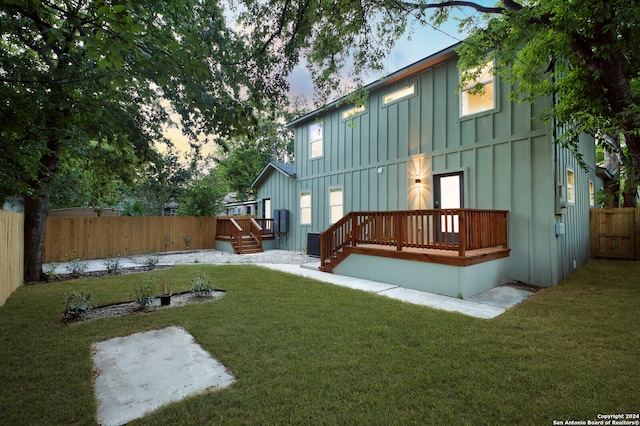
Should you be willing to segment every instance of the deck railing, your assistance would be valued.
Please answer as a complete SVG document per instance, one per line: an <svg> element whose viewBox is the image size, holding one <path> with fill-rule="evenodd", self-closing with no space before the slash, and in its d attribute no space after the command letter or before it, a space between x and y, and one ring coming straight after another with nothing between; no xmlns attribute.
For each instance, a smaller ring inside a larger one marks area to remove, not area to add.
<svg viewBox="0 0 640 426"><path fill-rule="evenodd" d="M324 267L326 260L347 246L355 246L365 244L395 246L399 251L405 248L419 248L457 251L459 256L465 256L466 251L484 248L499 247L507 248L507 211L499 210L456 209L437 209L431 210L356 212L349 213L320 235L320 247L321 267Z"/></svg>
<svg viewBox="0 0 640 426"><path fill-rule="evenodd" d="M261 236L266 235L273 234L273 219L266 219L246 217L221 217L217 217L217 229L216 234L217 236L228 237L232 236L231 232L233 231L231 227L232 221L241 228L241 235L246 236L250 236L253 232L257 238L258 232Z"/></svg>

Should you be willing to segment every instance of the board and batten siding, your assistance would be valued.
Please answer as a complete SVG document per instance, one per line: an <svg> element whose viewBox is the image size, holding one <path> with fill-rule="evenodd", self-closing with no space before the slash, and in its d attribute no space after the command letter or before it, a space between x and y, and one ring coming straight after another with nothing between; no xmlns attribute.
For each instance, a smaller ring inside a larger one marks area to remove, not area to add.
<svg viewBox="0 0 640 426"><path fill-rule="evenodd" d="M549 99L539 100L534 104L509 101L507 95L511 89L510 85L496 77L496 109L460 118L457 59L451 58L419 73L397 81L369 94L366 111L344 121L342 114L349 106L318 113L307 121L298 122L294 128L296 161L295 198L301 191L310 190L312 194L312 225L296 226L300 222L292 220L292 228L287 243L287 249L301 250L306 247L308 232L321 232L330 225L328 196L330 186L343 186L344 212L354 211L434 208L433 175L462 171L464 175L464 208L509 209L510 279L541 285L557 284L562 275L557 262L561 248L555 233L555 217L554 147L550 127L533 118L544 108L549 106ZM310 126L316 123L323 124L323 156L311 160L309 150ZM413 83L416 89L414 95L386 105L382 101L384 95ZM419 176L423 182L417 187L414 178ZM588 211L585 222L588 232ZM260 188L263 195L266 188Z"/></svg>

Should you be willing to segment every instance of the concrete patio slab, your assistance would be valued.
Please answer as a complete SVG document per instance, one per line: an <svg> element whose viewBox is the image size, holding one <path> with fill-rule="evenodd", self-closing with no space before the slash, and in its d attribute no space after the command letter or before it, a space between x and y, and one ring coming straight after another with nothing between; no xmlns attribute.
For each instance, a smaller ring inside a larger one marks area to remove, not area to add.
<svg viewBox="0 0 640 426"><path fill-rule="evenodd" d="M119 337L95 343L92 348L94 362L95 390L98 402L98 424L105 426L121 425L150 413L162 406L202 392L222 389L233 383L235 379L222 364L213 358L197 344L192 336L181 327L173 326L166 328Z"/></svg>

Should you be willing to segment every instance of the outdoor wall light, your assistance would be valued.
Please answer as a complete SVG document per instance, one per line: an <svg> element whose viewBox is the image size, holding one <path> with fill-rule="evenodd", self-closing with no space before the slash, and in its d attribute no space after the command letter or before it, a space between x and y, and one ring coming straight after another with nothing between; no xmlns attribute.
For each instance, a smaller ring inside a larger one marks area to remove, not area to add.
<svg viewBox="0 0 640 426"><path fill-rule="evenodd" d="M421 183L421 179L420 178L416 178L415 181L416 184L420 184Z"/></svg>

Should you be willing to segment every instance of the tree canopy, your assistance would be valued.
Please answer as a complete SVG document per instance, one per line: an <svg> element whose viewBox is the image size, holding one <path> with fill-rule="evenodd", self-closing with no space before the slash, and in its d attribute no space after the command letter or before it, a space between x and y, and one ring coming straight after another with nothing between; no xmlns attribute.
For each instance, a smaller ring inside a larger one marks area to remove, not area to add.
<svg viewBox="0 0 640 426"><path fill-rule="evenodd" d="M51 195L53 178L59 171L64 152L81 154L85 148L94 144L107 144L114 149L112 162L143 161L150 159L154 143L163 140L162 125L168 121L172 110L179 115L183 130L195 144L209 137L227 137L251 133L256 121L252 114L268 98L277 97L285 86L284 77L272 72L274 62L267 51L249 51L246 38L228 28L221 5L216 0L177 0L169 2L150 0L114 2L102 0L5 0L0 3L0 99L0 198L16 195L25 197L25 281L40 280L42 247L46 212ZM118 156L117 151L132 152L134 156Z"/></svg>
<svg viewBox="0 0 640 426"><path fill-rule="evenodd" d="M456 7L475 12L460 21L460 27L471 32L470 37L463 42L459 50L461 70L470 70L486 62L487 58L495 58L498 73L516 87L515 98L531 102L541 96L554 96L556 103L540 117L572 131L613 136L600 139L618 154L626 165L631 191L625 195L625 204L635 205L637 182L634 171L640 166L640 56L636 53L637 42L640 38L640 3L617 0L534 0L526 1L504 0L490 4L484 1L463 1L411 0L388 1L366 0L355 2L340 0L243 0L247 12L240 18L252 32L255 42L295 63L304 54L322 102L342 82L336 75L348 65L352 67L354 82L366 70L381 70L384 59L399 38L415 25L441 25ZM568 132L561 142L571 147L576 133ZM626 149L605 141L620 140L620 134L626 142Z"/></svg>

